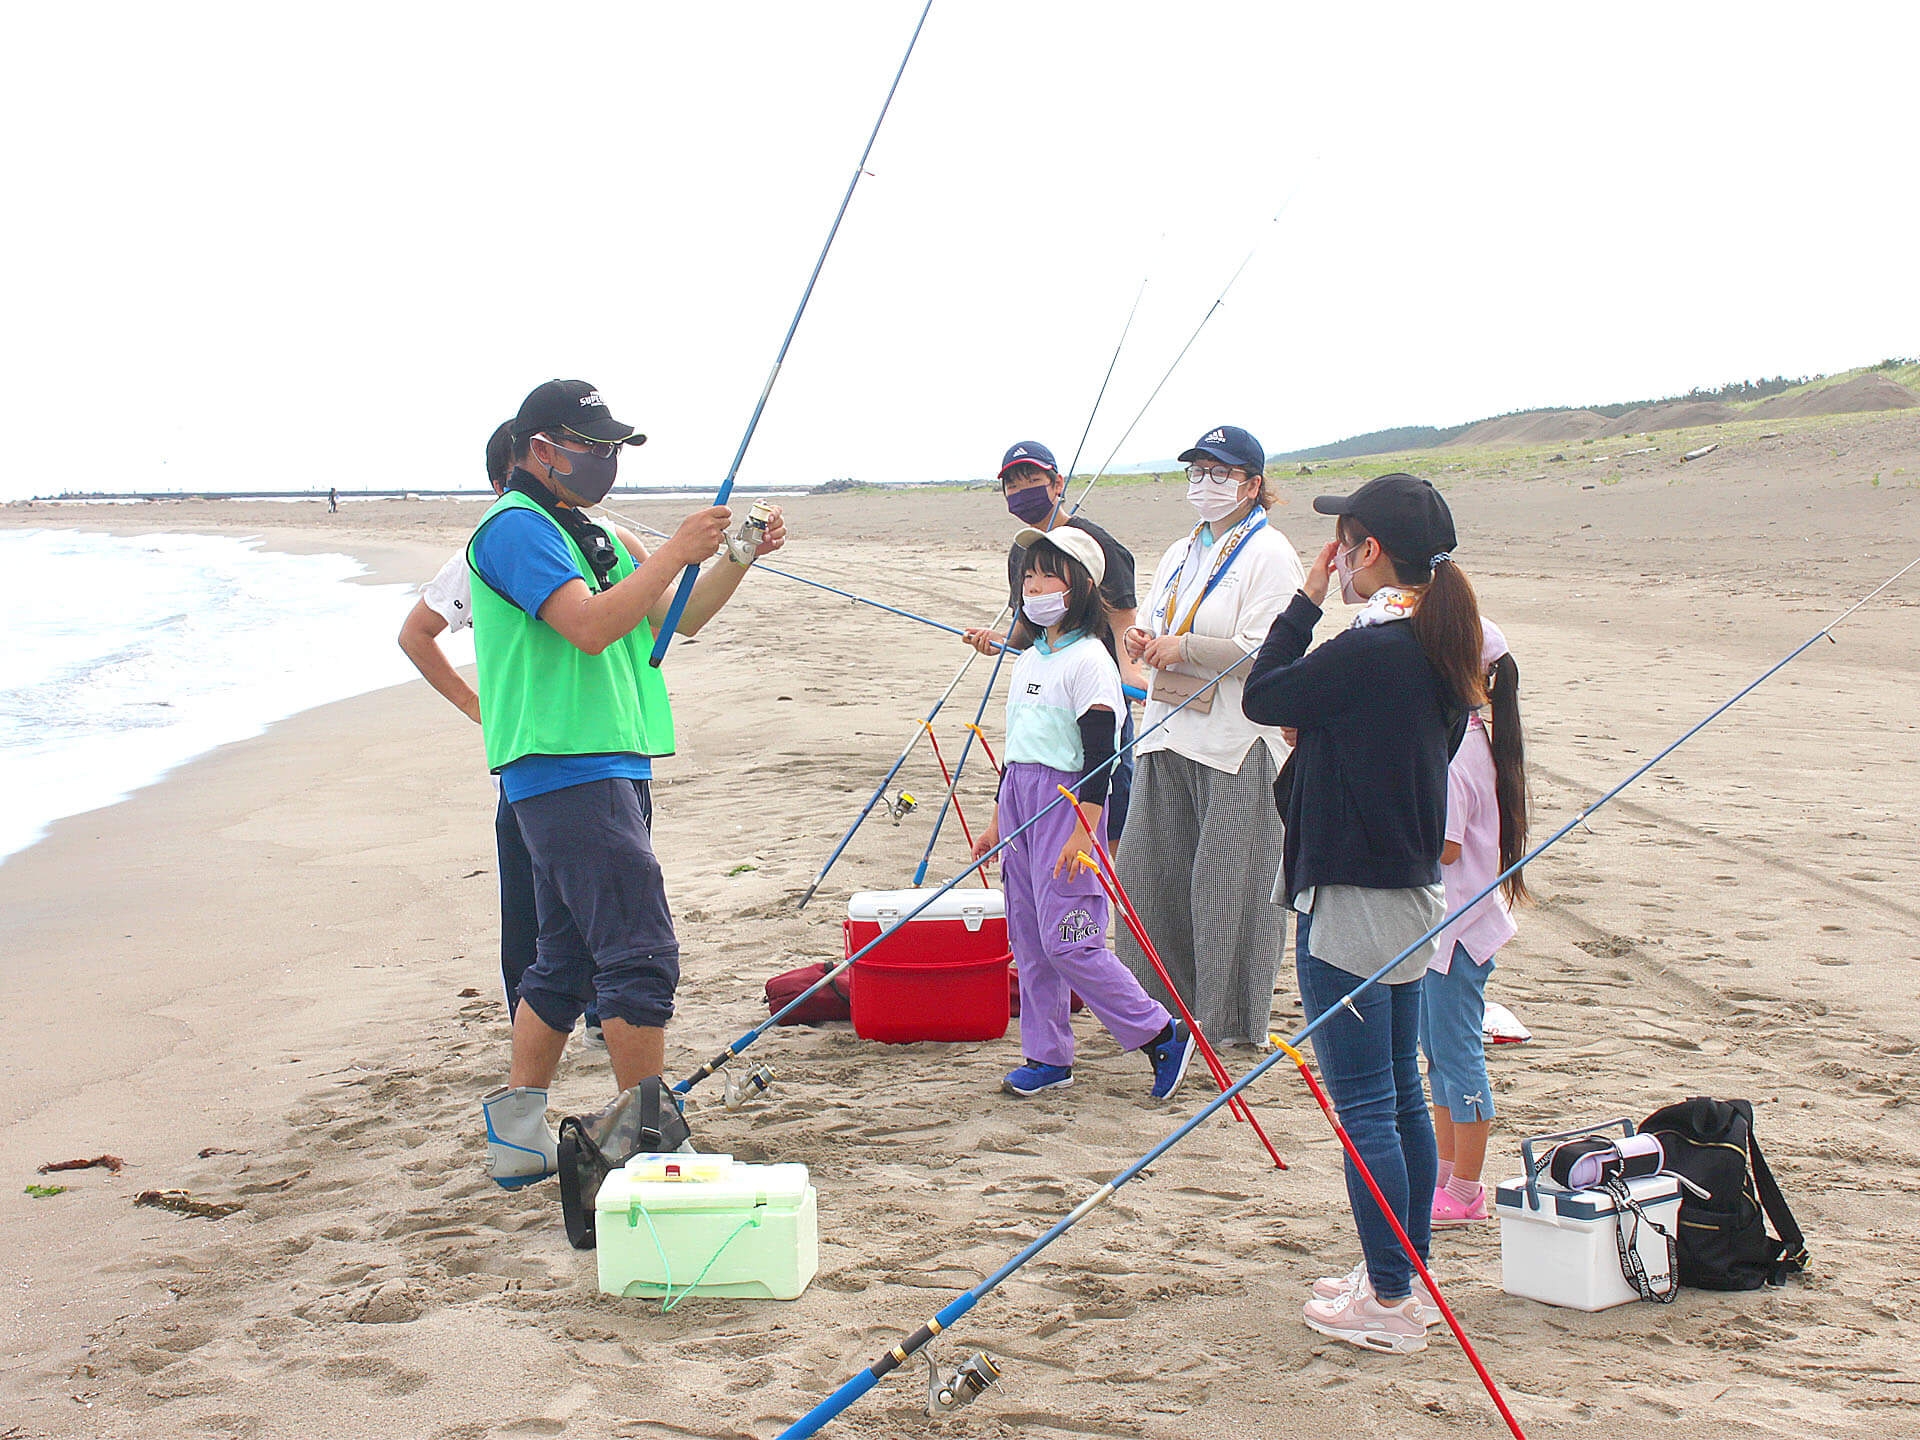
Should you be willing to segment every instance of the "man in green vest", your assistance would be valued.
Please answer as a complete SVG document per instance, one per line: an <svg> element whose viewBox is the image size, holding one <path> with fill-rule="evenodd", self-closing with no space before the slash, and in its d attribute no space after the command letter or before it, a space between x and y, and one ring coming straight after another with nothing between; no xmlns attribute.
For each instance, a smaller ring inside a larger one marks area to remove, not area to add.
<svg viewBox="0 0 1920 1440"><path fill-rule="evenodd" d="M520 981L508 1083L483 1098L493 1177L505 1189L533 1183L556 1171L558 1142L545 1117L548 1088L575 1022L590 1005L596 1006L618 1090L664 1070L664 1034L679 976L679 950L651 837L651 762L674 752L673 720L664 681L647 656L679 573L712 558L726 537L730 511L718 506L691 514L651 555L623 532L608 533L583 513L611 490L621 450L646 438L613 418L597 391L583 380L554 380L534 389L511 424L513 470L507 491L483 518L468 545L481 719L489 768L497 773L532 861L539 932L535 959ZM692 635L731 597L754 558L783 544L784 525L776 509L757 549L723 559L701 574L679 628Z"/></svg>

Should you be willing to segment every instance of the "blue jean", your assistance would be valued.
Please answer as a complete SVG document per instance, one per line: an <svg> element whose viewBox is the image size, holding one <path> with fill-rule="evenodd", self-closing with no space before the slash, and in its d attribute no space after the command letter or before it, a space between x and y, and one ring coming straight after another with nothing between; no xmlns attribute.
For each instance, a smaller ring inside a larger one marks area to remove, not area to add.
<svg viewBox="0 0 1920 1440"><path fill-rule="evenodd" d="M1420 1043L1428 1059L1428 1076L1434 1106L1446 1108L1453 1123L1463 1124L1492 1120L1495 1115L1485 1057L1483 1026L1485 985L1494 963L1477 963L1462 944L1456 941L1447 973L1429 971L1422 979Z"/></svg>
<svg viewBox="0 0 1920 1440"><path fill-rule="evenodd" d="M1329 1010L1336 1012L1311 1037L1322 1077L1341 1122L1424 1264L1429 1252L1432 1195L1437 1177L1437 1152L1418 1063L1421 979L1397 985L1373 984L1352 1001L1360 1019L1338 1004L1362 979L1314 957L1310 949L1310 915L1297 916L1296 969L1305 1013L1310 1023ZM1375 1295L1392 1303L1409 1295L1414 1268L1350 1158L1344 1168L1349 1200Z"/></svg>
<svg viewBox="0 0 1920 1440"><path fill-rule="evenodd" d="M502 978L510 1016L517 1001L519 985L524 972L534 961L539 930L532 863L511 807L503 792L499 796L495 824L500 900L500 949Z"/></svg>

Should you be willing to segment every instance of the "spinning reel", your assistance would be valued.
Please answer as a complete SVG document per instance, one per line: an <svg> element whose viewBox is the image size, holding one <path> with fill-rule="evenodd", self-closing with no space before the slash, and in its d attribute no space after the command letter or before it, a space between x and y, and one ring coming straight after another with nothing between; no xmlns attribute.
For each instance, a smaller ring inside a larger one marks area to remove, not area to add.
<svg viewBox="0 0 1920 1440"><path fill-rule="evenodd" d="M749 565L757 558L759 545L765 541L773 507L766 500L756 500L738 529L726 537L725 544L730 559L736 564Z"/></svg>
<svg viewBox="0 0 1920 1440"><path fill-rule="evenodd" d="M950 1374L943 1376L937 1362L929 1352L926 1356L928 1367L928 1412L931 1417L951 1414L965 1407L1000 1379L1002 1371L986 1352L977 1352Z"/></svg>
<svg viewBox="0 0 1920 1440"><path fill-rule="evenodd" d="M727 1069L723 1097L724 1108L730 1111L737 1111L750 1101L769 1091L775 1077L771 1068L763 1064L741 1073L731 1068Z"/></svg>

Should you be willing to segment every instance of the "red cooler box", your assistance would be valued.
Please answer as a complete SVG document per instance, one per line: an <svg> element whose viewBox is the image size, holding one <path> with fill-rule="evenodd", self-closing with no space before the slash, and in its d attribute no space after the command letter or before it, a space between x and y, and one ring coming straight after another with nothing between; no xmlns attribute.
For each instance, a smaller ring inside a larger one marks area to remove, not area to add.
<svg viewBox="0 0 1920 1440"><path fill-rule="evenodd" d="M995 889L953 889L933 900L926 909L854 964L851 1010L853 1029L863 1038L891 1043L990 1040L1004 1036L1010 1019L1008 969L1011 957L1002 891ZM933 891L913 889L853 894L844 927L846 955L851 956L924 902Z"/></svg>

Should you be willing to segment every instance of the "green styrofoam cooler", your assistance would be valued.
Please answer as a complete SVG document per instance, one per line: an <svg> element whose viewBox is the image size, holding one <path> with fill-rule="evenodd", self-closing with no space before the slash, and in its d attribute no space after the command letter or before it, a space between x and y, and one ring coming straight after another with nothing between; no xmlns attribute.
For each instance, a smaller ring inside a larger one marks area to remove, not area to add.
<svg viewBox="0 0 1920 1440"><path fill-rule="evenodd" d="M599 1284L603 1293L625 1297L704 1295L750 1298L795 1299L805 1290L818 1267L817 1201L805 1164L736 1164L728 1154L639 1154L604 1179L595 1204Z"/></svg>

